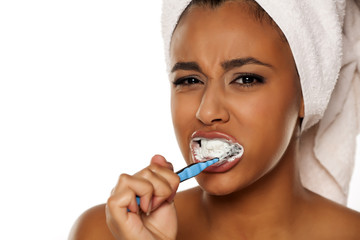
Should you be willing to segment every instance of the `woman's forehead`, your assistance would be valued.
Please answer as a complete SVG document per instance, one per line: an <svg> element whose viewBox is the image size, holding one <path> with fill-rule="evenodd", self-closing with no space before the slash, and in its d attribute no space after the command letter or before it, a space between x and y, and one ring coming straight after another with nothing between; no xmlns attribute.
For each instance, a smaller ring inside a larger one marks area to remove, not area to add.
<svg viewBox="0 0 360 240"><path fill-rule="evenodd" d="M209 59L222 58L221 61L241 57L258 56L279 57L283 55L288 58L286 61L292 60L291 52L287 43L283 41L277 31L272 24L266 21L258 21L248 10L244 9L243 4L236 2L228 2L216 8L202 7L198 6L194 7L182 18L173 34L170 53L172 62L192 58L199 56Z"/></svg>

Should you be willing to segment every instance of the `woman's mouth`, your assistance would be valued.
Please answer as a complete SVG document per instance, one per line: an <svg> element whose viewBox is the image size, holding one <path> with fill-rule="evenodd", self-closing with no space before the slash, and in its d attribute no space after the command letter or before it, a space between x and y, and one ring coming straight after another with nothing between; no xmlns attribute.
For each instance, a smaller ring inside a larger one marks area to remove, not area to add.
<svg viewBox="0 0 360 240"><path fill-rule="evenodd" d="M244 148L232 137L226 134L219 132L194 132L193 137L190 143L190 148L192 152L192 157L194 162L199 162L209 160L215 158L219 158L219 162L209 167L204 171L209 172L223 172L227 171L233 167L240 159L244 152Z"/></svg>

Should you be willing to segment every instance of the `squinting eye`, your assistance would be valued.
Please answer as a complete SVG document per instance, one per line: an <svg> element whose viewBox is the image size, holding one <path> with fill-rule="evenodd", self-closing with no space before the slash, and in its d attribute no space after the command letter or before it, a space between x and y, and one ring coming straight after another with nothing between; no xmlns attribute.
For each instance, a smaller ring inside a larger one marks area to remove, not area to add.
<svg viewBox="0 0 360 240"><path fill-rule="evenodd" d="M173 84L176 86L182 85L184 86L198 84L202 84L202 82L196 78L192 77L184 77L186 78L181 78L174 81Z"/></svg>
<svg viewBox="0 0 360 240"><path fill-rule="evenodd" d="M264 83L264 78L258 75L252 74L244 74L239 76L232 82L243 86L245 86L250 87L257 84L261 84Z"/></svg>

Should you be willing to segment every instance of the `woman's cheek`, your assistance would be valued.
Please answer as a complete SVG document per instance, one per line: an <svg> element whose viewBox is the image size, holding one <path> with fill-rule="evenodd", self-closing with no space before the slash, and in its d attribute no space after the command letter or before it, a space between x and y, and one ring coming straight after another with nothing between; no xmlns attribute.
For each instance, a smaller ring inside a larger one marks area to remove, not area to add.
<svg viewBox="0 0 360 240"><path fill-rule="evenodd" d="M173 93L171 99L171 105L172 119L175 132L177 140L184 158L187 159L189 150L189 142L191 134L195 131L196 123L196 102L189 101L189 98L184 96L179 96Z"/></svg>
<svg viewBox="0 0 360 240"><path fill-rule="evenodd" d="M253 161L258 161L263 158L269 166L274 165L281 157L289 143L293 130L294 119L292 107L279 101L276 99L269 100L270 96L258 94L251 96L249 96L245 99L234 98L230 103L232 115L232 117L236 117L237 124L239 124L238 133L232 133L245 143L245 150L253 159ZM284 113L293 116L289 118L285 117L284 119ZM241 104L235 105L236 102Z"/></svg>

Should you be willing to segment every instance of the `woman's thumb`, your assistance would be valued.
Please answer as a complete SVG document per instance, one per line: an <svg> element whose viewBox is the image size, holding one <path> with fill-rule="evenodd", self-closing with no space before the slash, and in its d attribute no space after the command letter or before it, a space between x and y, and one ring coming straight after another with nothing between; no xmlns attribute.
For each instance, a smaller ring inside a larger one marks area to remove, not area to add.
<svg viewBox="0 0 360 240"><path fill-rule="evenodd" d="M163 167L165 167L173 171L173 166L170 162L166 161L166 160L163 156L159 155L154 155L151 160L151 164L155 164L159 165Z"/></svg>

